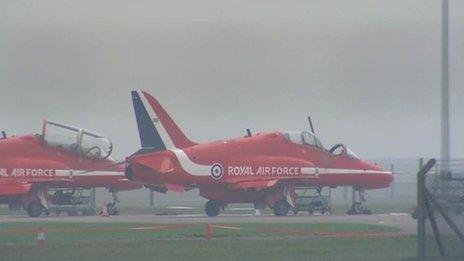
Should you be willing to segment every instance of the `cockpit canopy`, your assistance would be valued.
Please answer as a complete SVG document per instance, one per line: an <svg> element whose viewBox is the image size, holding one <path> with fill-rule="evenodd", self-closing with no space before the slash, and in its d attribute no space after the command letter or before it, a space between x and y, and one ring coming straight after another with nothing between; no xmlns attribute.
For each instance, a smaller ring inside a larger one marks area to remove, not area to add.
<svg viewBox="0 0 464 261"><path fill-rule="evenodd" d="M355 159L359 159L359 157L349 149L345 145L340 143L335 145L328 150L325 149L321 142L315 134L307 131L283 131L282 134L289 142L304 146L310 146L318 148L322 150L326 150L327 152L337 156L345 155Z"/></svg>
<svg viewBox="0 0 464 261"><path fill-rule="evenodd" d="M42 136L44 144L48 146L60 148L75 154L94 160L103 160L109 158L113 148L110 140L103 136L89 131L82 128L79 128L51 121L45 120L43 126Z"/></svg>
<svg viewBox="0 0 464 261"><path fill-rule="evenodd" d="M287 140L293 143L304 146L311 146L319 148L324 150L324 147L321 142L313 133L306 131L284 131L282 133Z"/></svg>

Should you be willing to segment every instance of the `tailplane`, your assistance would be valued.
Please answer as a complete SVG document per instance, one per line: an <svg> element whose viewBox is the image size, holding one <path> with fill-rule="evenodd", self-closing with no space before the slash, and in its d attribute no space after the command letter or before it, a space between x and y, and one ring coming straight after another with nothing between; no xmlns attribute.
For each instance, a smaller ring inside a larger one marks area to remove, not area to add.
<svg viewBox="0 0 464 261"><path fill-rule="evenodd" d="M132 91L131 94L142 148L142 150L149 151L161 151L169 149L181 149L195 145L195 143L189 140L155 98L143 91Z"/></svg>

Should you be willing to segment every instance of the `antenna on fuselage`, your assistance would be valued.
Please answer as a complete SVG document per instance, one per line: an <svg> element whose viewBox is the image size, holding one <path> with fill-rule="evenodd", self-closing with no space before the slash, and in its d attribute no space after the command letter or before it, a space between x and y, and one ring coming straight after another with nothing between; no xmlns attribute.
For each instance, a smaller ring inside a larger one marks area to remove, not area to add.
<svg viewBox="0 0 464 261"><path fill-rule="evenodd" d="M251 137L252 136L251 132L249 128L246 129L247 133L247 137Z"/></svg>
<svg viewBox="0 0 464 261"><path fill-rule="evenodd" d="M6 132L2 130L1 134L2 132L2 139L6 139L7 137Z"/></svg>
<svg viewBox="0 0 464 261"><path fill-rule="evenodd" d="M312 122L311 118L312 117L308 116L308 120L310 127L312 133L315 134L314 128Z"/></svg>

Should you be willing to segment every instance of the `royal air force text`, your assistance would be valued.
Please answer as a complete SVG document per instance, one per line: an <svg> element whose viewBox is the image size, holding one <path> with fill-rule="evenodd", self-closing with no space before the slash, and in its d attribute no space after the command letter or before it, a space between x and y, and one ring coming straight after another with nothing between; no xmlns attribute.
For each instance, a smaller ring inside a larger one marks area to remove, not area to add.
<svg viewBox="0 0 464 261"><path fill-rule="evenodd" d="M53 169L42 169L22 168L14 168L9 174L6 169L0 169L0 177L11 178L32 178L51 177L55 177L55 170Z"/></svg>
<svg viewBox="0 0 464 261"><path fill-rule="evenodd" d="M227 175L232 176L293 176L300 175L300 167L266 167L262 166L254 169L250 166L227 166Z"/></svg>

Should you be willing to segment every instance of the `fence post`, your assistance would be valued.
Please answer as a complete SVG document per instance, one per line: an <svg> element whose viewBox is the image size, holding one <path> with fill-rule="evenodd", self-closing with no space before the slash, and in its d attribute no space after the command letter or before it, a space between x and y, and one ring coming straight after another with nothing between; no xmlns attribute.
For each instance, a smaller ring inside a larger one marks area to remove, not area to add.
<svg viewBox="0 0 464 261"><path fill-rule="evenodd" d="M418 223L417 228L417 257L420 261L425 258L425 217L424 212L425 206L424 197L425 179L425 175L421 175L421 171L423 167L423 158L420 158L419 163L419 170L417 174L417 219Z"/></svg>
<svg viewBox="0 0 464 261"><path fill-rule="evenodd" d="M425 253L426 247L425 249L426 231L425 223L426 211L426 196L427 190L425 181L425 177L426 173L430 171L431 168L435 165L436 161L435 159L430 159L424 166L423 161L421 157L420 164L421 167L417 174L417 223L418 221L417 228L417 257L420 261L425 258Z"/></svg>
<svg viewBox="0 0 464 261"><path fill-rule="evenodd" d="M153 207L154 205L154 192L152 188L150 188L149 191L150 207Z"/></svg>
<svg viewBox="0 0 464 261"><path fill-rule="evenodd" d="M394 179L390 186L390 197L393 198L394 196L394 185L395 181ZM393 176L394 170L394 164L391 164L390 166L390 170Z"/></svg>

